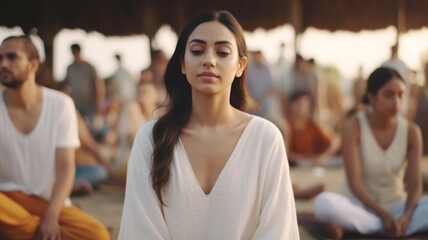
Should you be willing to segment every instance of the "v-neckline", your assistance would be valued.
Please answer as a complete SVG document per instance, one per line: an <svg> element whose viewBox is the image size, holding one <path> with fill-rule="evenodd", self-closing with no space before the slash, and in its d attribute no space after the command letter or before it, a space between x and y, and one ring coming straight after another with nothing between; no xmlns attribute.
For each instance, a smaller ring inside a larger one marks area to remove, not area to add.
<svg viewBox="0 0 428 240"><path fill-rule="evenodd" d="M379 150L383 153L387 153L391 149L395 142L397 138L398 134L399 127L400 121L400 116L397 117L397 124L394 133L393 138L389 145L385 148L382 147L376 137L370 124L369 119L367 113L364 114L364 115L366 123L368 127L370 134L376 145Z"/></svg>
<svg viewBox="0 0 428 240"><path fill-rule="evenodd" d="M18 129L12 121L11 117L8 111L4 97L4 91L2 92L1 97L2 99L5 112L7 121L15 133L23 139L27 139L35 133L39 127L41 120L44 116L46 100L44 99L46 98L44 89L42 86L41 90L42 98L42 106L36 123L32 130L28 133L24 133L18 130Z"/></svg>
<svg viewBox="0 0 428 240"><path fill-rule="evenodd" d="M243 140L247 134L249 127L252 123L256 117L252 116L250 120L247 123L240 135L234 147L225 164L217 177L215 182L211 190L208 194L204 192L204 191L196 176L185 148L183 143L179 137L179 145L183 153L188 170L190 171L195 184L198 189L198 190L203 197L208 198L213 194L219 181L220 181L223 174L227 169L229 164L230 165L232 161L233 163L234 156L242 143Z"/></svg>

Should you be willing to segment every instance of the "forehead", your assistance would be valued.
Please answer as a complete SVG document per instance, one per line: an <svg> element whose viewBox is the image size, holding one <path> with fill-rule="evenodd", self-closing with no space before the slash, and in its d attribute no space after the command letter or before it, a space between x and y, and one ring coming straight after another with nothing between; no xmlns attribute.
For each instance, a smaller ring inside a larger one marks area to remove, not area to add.
<svg viewBox="0 0 428 240"><path fill-rule="evenodd" d="M24 48L23 43L21 40L17 39L11 39L2 43L0 47L0 54L13 53L20 54L24 54Z"/></svg>
<svg viewBox="0 0 428 240"><path fill-rule="evenodd" d="M202 23L195 28L191 34L190 34L187 43L191 43L189 42L195 39L199 39L209 43L213 42L213 43L221 41L227 41L231 43L232 45L236 46L236 41L234 36L232 32L225 26L219 22L217 21L209 21L211 22L206 22Z"/></svg>
<svg viewBox="0 0 428 240"><path fill-rule="evenodd" d="M383 91L392 90L400 90L404 91L406 87L405 83L400 79L396 77L393 77L393 78L386 83L386 84L381 87L380 91L385 90Z"/></svg>

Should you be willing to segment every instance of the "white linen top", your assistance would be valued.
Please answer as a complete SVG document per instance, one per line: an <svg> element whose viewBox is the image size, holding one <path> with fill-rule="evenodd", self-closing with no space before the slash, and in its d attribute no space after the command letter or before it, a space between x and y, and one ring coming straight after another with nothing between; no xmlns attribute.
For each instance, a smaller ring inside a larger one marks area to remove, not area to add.
<svg viewBox="0 0 428 240"><path fill-rule="evenodd" d="M66 95L57 91L42 87L42 107L40 115L35 127L29 134L23 134L16 129L9 116L4 100L2 91L0 94L0 190L5 191L21 191L26 194L38 196L46 200L50 201L55 178L55 153L57 148L70 147L74 148L80 145L78 135L76 111L72 99ZM70 199L66 198L65 205L71 205Z"/></svg>
<svg viewBox="0 0 428 240"><path fill-rule="evenodd" d="M398 114L398 122L394 137L388 148L384 150L378 143L374 136L368 121L366 112L360 112L356 115L359 121L361 131L360 142L360 150L362 174L363 183L370 193L383 208L388 210L397 203L406 198L406 194L404 184L404 175L407 164L406 163L407 145L408 123L406 119ZM353 196L352 192L348 186L346 176L340 192L345 195Z"/></svg>
<svg viewBox="0 0 428 240"><path fill-rule="evenodd" d="M161 205L152 187L150 172L152 163L151 158L154 145L152 135L152 131L155 121L150 122L141 127L135 139L128 166L126 193L119 236L121 240L142 239L172 239L176 240L223 239L227 240L250 239L276 239L299 240L299 234L297 225L295 204L290 179L288 162L281 133L273 124L259 117L254 116L246 126L226 164L220 174L210 194L206 195L201 188L195 176L182 144L180 140L176 145L172 162L170 180L163 190L163 199L166 206Z"/></svg>

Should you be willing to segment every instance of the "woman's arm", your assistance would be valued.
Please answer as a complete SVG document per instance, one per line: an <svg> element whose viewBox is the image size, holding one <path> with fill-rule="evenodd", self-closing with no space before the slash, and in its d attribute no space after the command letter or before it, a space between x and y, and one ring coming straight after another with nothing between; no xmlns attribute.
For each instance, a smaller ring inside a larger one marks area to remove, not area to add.
<svg viewBox="0 0 428 240"><path fill-rule="evenodd" d="M151 156L153 149L152 144L144 131L143 127L137 134L131 152L130 158L128 164L126 190L119 236L119 240L138 239L165 240L171 240L167 226L163 217L161 205L152 187L152 183L150 175L151 161Z"/></svg>
<svg viewBox="0 0 428 240"><path fill-rule="evenodd" d="M265 158L268 163L265 182L263 186L260 218L259 220L259 224L253 237L253 240L260 239L287 239L299 240L299 232L297 224L296 212L293 192L290 179L289 168L286 154L282 137L278 130L277 131L276 138L270 154Z"/></svg>
<svg viewBox="0 0 428 240"><path fill-rule="evenodd" d="M89 151L94 157L97 162L105 167L107 171L109 178L110 179L114 179L115 175L113 170L111 166L105 159L101 153L97 143L89 131L83 118L80 113L76 111L78 123L78 131L79 139L81 143L81 146Z"/></svg>
<svg viewBox="0 0 428 240"><path fill-rule="evenodd" d="M314 156L315 163L320 166L321 166L325 165L328 160L336 154L337 154L341 146L341 141L340 137L336 135L337 134L333 132L329 132L324 128L320 125L318 125L318 131L317 129L319 141L324 142L329 142L328 147L321 153Z"/></svg>
<svg viewBox="0 0 428 240"><path fill-rule="evenodd" d="M417 125L413 123L409 123L408 139L408 143L407 158L408 163L405 180L406 187L408 195L406 201L405 210L403 214L399 219L398 232L398 236L403 236L406 231L412 215L417 203L422 195L422 180L421 167L420 165L422 157L422 137L420 129Z"/></svg>
<svg viewBox="0 0 428 240"><path fill-rule="evenodd" d="M394 236L397 228L397 224L393 215L386 210L382 208L364 185L362 178L361 160L359 148L360 142L360 126L357 118L355 116L345 122L343 130L343 137L342 135L343 147L342 152L345 170L349 186L354 195L367 207L374 212L374 213L382 218L385 234Z"/></svg>

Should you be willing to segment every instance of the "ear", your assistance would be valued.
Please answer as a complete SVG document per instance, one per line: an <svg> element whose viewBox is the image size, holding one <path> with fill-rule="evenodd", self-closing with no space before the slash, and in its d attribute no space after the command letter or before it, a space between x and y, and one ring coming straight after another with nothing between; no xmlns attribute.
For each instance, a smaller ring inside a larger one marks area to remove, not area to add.
<svg viewBox="0 0 428 240"><path fill-rule="evenodd" d="M36 59L32 59L31 61L30 59L30 67L32 71L37 72L38 69L40 64L39 62L40 61Z"/></svg>
<svg viewBox="0 0 428 240"><path fill-rule="evenodd" d="M180 61L181 69L182 74L185 75L186 73L184 61L183 57L180 57Z"/></svg>
<svg viewBox="0 0 428 240"><path fill-rule="evenodd" d="M370 104L374 104L373 103L375 100L376 96L374 95L370 92L367 93L367 97L368 99Z"/></svg>
<svg viewBox="0 0 428 240"><path fill-rule="evenodd" d="M236 77L241 77L241 76L244 71L246 67L248 62L248 58L245 56L243 57L241 57L238 62L238 68L236 73Z"/></svg>

